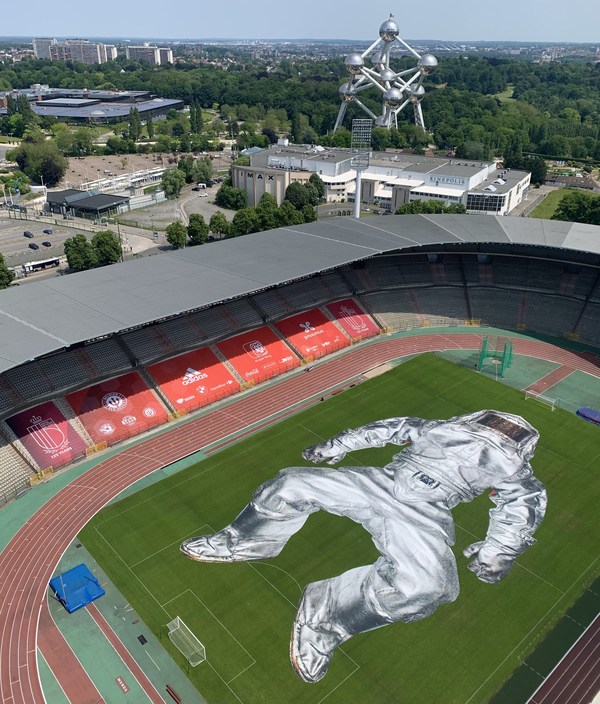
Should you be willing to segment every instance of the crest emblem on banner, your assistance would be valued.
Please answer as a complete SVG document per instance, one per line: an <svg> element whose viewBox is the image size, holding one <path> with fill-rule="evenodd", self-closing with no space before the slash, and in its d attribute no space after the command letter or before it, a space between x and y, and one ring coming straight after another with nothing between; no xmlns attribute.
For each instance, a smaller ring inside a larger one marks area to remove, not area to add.
<svg viewBox="0 0 600 704"><path fill-rule="evenodd" d="M243 348L245 352L255 359L258 359L268 355L268 351L262 343L258 340L254 340L250 342L243 345Z"/></svg>
<svg viewBox="0 0 600 704"><path fill-rule="evenodd" d="M121 411L125 409L128 403L126 397L122 394L118 392L108 392L102 399L102 404L108 411L115 412Z"/></svg>
<svg viewBox="0 0 600 704"><path fill-rule="evenodd" d="M45 453L50 454L54 453L64 448L68 445L68 439L58 425L50 418L44 419L40 416L35 416L30 419L31 425L26 429L36 443Z"/></svg>

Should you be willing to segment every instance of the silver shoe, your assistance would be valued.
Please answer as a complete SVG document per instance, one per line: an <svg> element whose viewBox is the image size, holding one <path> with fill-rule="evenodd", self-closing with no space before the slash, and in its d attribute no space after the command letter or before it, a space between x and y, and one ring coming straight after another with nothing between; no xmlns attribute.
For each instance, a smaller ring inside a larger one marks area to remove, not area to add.
<svg viewBox="0 0 600 704"><path fill-rule="evenodd" d="M230 548L230 536L225 532L221 531L216 534L192 538L185 541L180 545L180 551L187 557L195 561L210 563L222 563L233 562L242 559L235 557Z"/></svg>

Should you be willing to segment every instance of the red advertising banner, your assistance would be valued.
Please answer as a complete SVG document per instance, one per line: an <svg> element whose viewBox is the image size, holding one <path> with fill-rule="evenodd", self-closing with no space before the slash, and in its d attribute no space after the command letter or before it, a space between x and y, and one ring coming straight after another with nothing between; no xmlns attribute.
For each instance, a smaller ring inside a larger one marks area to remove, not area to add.
<svg viewBox="0 0 600 704"><path fill-rule="evenodd" d="M343 299L326 305L329 311L335 318L338 323L352 339L363 339L379 334L379 328L369 315L364 312L360 306L353 298Z"/></svg>
<svg viewBox="0 0 600 704"><path fill-rule="evenodd" d="M69 463L85 453L87 445L84 440L67 421L58 408L51 402L47 402L33 408L17 414L6 420L8 425L34 459L41 469L56 468Z"/></svg>
<svg viewBox="0 0 600 704"><path fill-rule="evenodd" d="M279 321L275 324L278 328L287 338L294 347L301 353L304 358L313 359L320 357L347 346L350 344L350 340L317 308Z"/></svg>
<svg viewBox="0 0 600 704"><path fill-rule="evenodd" d="M300 362L298 358L290 348L269 328L265 326L220 342L216 346L241 376L248 382L256 382L261 381L299 366Z"/></svg>
<svg viewBox="0 0 600 704"><path fill-rule="evenodd" d="M109 445L147 430L168 420L167 412L137 373L132 372L117 378L109 380L70 394L65 397L96 444L104 441Z"/></svg>
<svg viewBox="0 0 600 704"><path fill-rule="evenodd" d="M210 349L205 347L168 360L149 366L148 370L176 409L190 410L204 406L239 391L240 385L230 372Z"/></svg>

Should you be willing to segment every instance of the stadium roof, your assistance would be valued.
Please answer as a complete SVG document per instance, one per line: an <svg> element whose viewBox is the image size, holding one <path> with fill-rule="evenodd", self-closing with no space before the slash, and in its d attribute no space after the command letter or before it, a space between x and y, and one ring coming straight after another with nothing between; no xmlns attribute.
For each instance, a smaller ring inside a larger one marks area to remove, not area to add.
<svg viewBox="0 0 600 704"><path fill-rule="evenodd" d="M278 229L118 264L77 274L53 278L0 291L0 372L62 348L207 306L384 253L428 245L463 244L483 245L513 244L558 248L600 256L600 227L556 221L476 215L405 215L388 217L372 217L359 220L335 217L306 225Z"/></svg>

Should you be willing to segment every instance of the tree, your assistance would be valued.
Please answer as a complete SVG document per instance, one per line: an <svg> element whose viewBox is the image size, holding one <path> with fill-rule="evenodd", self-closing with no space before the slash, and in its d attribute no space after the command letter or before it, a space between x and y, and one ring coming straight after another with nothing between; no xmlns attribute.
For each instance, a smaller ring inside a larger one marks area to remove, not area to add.
<svg viewBox="0 0 600 704"><path fill-rule="evenodd" d="M34 135L28 140L23 142L18 148L8 153L7 158L16 161L20 169L34 182L51 187L57 184L65 173L68 163L66 158L60 154L57 146L51 141L46 141L43 136Z"/></svg>
<svg viewBox="0 0 600 704"><path fill-rule="evenodd" d="M325 199L326 190L325 185L318 173L312 173L309 179L309 183L316 189L319 201L320 202Z"/></svg>
<svg viewBox="0 0 600 704"><path fill-rule="evenodd" d="M186 247L187 235L187 230L184 224L180 220L176 220L166 227L166 238L169 244L175 249Z"/></svg>
<svg viewBox="0 0 600 704"><path fill-rule="evenodd" d="M589 194L581 191L571 190L565 193L557 207L551 219L572 222L576 222L596 225L600 224L600 196Z"/></svg>
<svg viewBox="0 0 600 704"><path fill-rule="evenodd" d="M64 250L67 260L69 268L73 271L83 271L95 267L98 262L96 250L83 234L78 234L64 241Z"/></svg>
<svg viewBox="0 0 600 704"><path fill-rule="evenodd" d="M92 238L91 243L97 255L97 261L99 265L105 265L112 264L118 261L122 258L122 250L121 243L118 236L110 229L105 231L98 231Z"/></svg>
<svg viewBox="0 0 600 704"><path fill-rule="evenodd" d="M146 127L147 135L149 140L153 140L154 136L154 124L152 116L153 115L149 112L147 115L146 120Z"/></svg>
<svg viewBox="0 0 600 704"><path fill-rule="evenodd" d="M210 220L209 227L211 232L219 235L228 236L230 232L231 227L229 222L224 215L220 212L215 212L212 216Z"/></svg>
<svg viewBox="0 0 600 704"><path fill-rule="evenodd" d="M134 142L138 140L140 136L141 132L141 122L139 110L135 107L130 108L128 123L128 133L129 139Z"/></svg>
<svg viewBox="0 0 600 704"><path fill-rule="evenodd" d="M304 217L302 213L294 207L290 201L284 200L278 210L277 216L278 218L278 226L281 227L304 224Z"/></svg>
<svg viewBox="0 0 600 704"><path fill-rule="evenodd" d="M215 202L218 206L229 209L238 210L247 207L247 194L245 190L230 186L224 183L219 189L215 197Z"/></svg>
<svg viewBox="0 0 600 704"><path fill-rule="evenodd" d="M198 245L203 244L206 242L209 232L209 227L206 223L203 216L199 214L191 214L189 217L189 222L187 228L187 234L191 245Z"/></svg>
<svg viewBox="0 0 600 704"><path fill-rule="evenodd" d="M463 203L446 205L443 201L433 200L413 200L399 207L395 212L396 215L409 214L462 214L466 213L466 209Z"/></svg>
<svg viewBox="0 0 600 704"><path fill-rule="evenodd" d="M11 283L15 277L14 272L9 269L6 265L3 257L0 253L0 289L7 288Z"/></svg>
<svg viewBox="0 0 600 704"><path fill-rule="evenodd" d="M259 231L266 231L278 227L278 221L277 214L278 208L276 200L270 193L264 193L261 198L256 208L259 221Z"/></svg>
<svg viewBox="0 0 600 704"><path fill-rule="evenodd" d="M307 205L302 208L301 213L306 223L315 221L317 219L316 212L315 208L311 205Z"/></svg>
<svg viewBox="0 0 600 704"><path fill-rule="evenodd" d="M176 197L178 196L186 181L186 177L184 173L181 169L175 167L169 169L164 172L161 181L161 185L167 197Z"/></svg>
<svg viewBox="0 0 600 704"><path fill-rule="evenodd" d="M211 179L213 170L212 163L208 156L197 158L194 162L192 170L192 180L196 182L204 183Z"/></svg>
<svg viewBox="0 0 600 704"><path fill-rule="evenodd" d="M296 209L300 211L306 205L310 204L310 194L304 186L304 185L297 182L292 182L287 188L285 194L285 200L289 201Z"/></svg>
<svg viewBox="0 0 600 704"><path fill-rule="evenodd" d="M259 231L260 225L258 215L255 208L251 207L252 208L243 208L237 211L234 216L232 221L231 232L232 236L239 236Z"/></svg>

